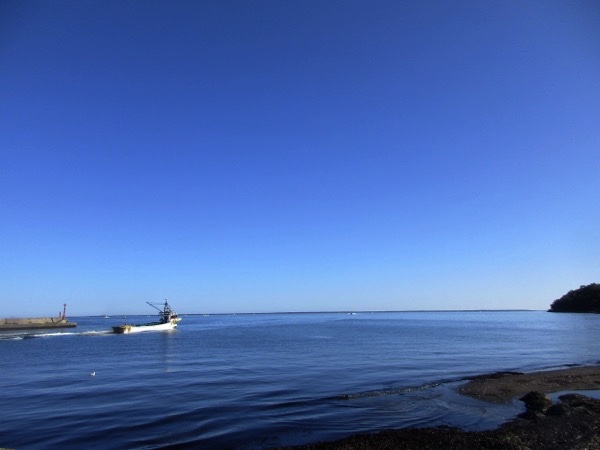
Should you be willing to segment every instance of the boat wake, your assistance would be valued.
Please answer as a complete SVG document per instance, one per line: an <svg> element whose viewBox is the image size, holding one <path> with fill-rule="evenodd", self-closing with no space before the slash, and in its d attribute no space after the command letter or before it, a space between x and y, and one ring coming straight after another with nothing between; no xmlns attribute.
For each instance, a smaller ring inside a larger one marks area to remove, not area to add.
<svg viewBox="0 0 600 450"><path fill-rule="evenodd" d="M7 335L3 335L0 335L0 340L22 340L23 338L23 336Z"/></svg>
<svg viewBox="0 0 600 450"><path fill-rule="evenodd" d="M0 334L0 340L19 340L28 339L47 338L51 337L72 336L86 336L105 335L112 334L112 330L103 330L101 331L93 331L71 332L57 332L45 333L41 332L31 333L12 333Z"/></svg>
<svg viewBox="0 0 600 450"><path fill-rule="evenodd" d="M79 334L84 335L102 335L113 334L112 330L104 330L100 331L87 331L79 333Z"/></svg>

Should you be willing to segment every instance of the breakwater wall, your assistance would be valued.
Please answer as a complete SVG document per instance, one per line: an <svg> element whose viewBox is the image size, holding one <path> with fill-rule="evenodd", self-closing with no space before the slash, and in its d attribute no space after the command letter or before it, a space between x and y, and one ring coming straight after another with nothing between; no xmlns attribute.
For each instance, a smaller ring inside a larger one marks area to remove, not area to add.
<svg viewBox="0 0 600 450"><path fill-rule="evenodd" d="M0 319L0 330L36 329L45 328L68 328L77 326L77 322L71 322L62 317L46 317L44 318L6 318Z"/></svg>

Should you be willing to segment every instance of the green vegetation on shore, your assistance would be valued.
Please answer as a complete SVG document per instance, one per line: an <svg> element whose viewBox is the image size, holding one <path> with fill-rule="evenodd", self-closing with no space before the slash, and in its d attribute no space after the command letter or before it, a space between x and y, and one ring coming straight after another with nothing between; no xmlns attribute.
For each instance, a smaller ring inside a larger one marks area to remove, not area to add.
<svg viewBox="0 0 600 450"><path fill-rule="evenodd" d="M551 312L566 312L589 313L600 313L600 284L593 283L588 285L582 286L578 289L570 291L566 294L552 303L549 310Z"/></svg>

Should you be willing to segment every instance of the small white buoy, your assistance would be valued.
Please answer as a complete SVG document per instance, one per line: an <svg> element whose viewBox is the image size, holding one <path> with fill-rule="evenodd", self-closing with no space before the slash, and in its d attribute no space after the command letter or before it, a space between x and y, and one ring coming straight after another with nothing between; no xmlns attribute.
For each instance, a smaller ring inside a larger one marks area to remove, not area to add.
<svg viewBox="0 0 600 450"><path fill-rule="evenodd" d="M90 371L90 376L95 376L96 374L95 370L94 372L93 370L91 373Z"/></svg>

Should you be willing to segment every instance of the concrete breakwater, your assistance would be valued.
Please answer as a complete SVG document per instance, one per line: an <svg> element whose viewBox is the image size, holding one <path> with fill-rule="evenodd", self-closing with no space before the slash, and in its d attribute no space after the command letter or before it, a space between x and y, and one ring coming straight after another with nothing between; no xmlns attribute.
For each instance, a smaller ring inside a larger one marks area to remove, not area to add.
<svg viewBox="0 0 600 450"><path fill-rule="evenodd" d="M0 330L11 330L32 329L55 328L68 328L77 326L77 322L71 322L63 316L59 317L31 318L8 318L0 319Z"/></svg>
<svg viewBox="0 0 600 450"><path fill-rule="evenodd" d="M60 311L57 317L29 318L8 318L0 319L0 330L14 330L33 329L56 328L68 328L77 326L77 322L69 322L66 316L66 304L64 304L62 314Z"/></svg>

